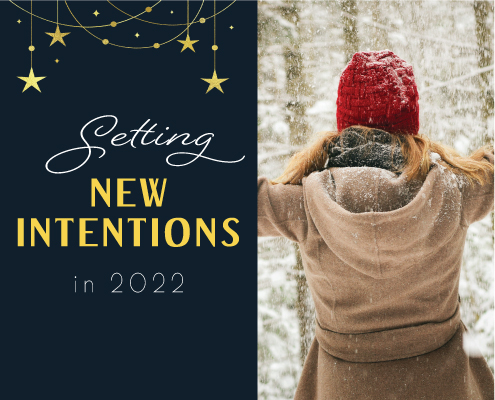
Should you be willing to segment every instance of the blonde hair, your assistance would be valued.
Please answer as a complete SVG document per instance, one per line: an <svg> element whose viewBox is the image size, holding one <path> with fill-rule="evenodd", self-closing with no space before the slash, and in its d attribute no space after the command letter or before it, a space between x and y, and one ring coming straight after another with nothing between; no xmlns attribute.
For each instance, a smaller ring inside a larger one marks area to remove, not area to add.
<svg viewBox="0 0 495 400"><path fill-rule="evenodd" d="M392 135L392 153L395 146L400 145L405 162L401 172L405 173L408 181L415 179L424 180L431 167L430 153L436 153L442 158L437 162L454 173L465 176L469 182L487 183L492 178L494 171L494 165L484 158L485 152L490 151L494 147L487 145L477 150L468 157L461 157L457 151L450 147L434 141L423 135ZM301 185L303 178L316 171L324 170L328 157L329 148L340 138L342 143L341 132L326 131L318 134L314 142L301 151L297 153L291 158L287 167L281 176L272 182L275 183ZM361 126L357 126L365 137L371 137L373 129Z"/></svg>

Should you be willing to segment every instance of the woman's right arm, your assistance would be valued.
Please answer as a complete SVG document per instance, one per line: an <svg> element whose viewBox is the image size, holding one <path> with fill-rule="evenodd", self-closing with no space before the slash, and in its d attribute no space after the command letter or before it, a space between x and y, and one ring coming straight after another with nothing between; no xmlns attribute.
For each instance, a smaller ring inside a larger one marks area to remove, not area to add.
<svg viewBox="0 0 495 400"><path fill-rule="evenodd" d="M477 183L473 183L464 188L462 201L463 219L464 224L469 225L484 218L490 211L493 211L494 205L494 184L493 175L492 175L489 182L483 185ZM494 162L494 153L492 148L490 152L485 152L484 158L493 164Z"/></svg>
<svg viewBox="0 0 495 400"><path fill-rule="evenodd" d="M303 189L302 185L295 185L271 184L267 178L263 177L258 177L258 236L282 236L296 242L300 242L305 240L307 233L308 226L304 204Z"/></svg>

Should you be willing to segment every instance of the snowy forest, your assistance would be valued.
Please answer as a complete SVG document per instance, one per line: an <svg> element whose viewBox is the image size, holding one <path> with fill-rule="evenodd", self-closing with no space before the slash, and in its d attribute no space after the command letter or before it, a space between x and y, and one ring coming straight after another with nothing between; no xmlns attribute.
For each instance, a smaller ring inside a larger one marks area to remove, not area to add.
<svg viewBox="0 0 495 400"><path fill-rule="evenodd" d="M465 156L485 144L493 144L493 1L323 1L258 1L258 174L274 179L280 175L290 156L300 149L316 131L336 130L336 108L337 90L340 74L355 52L389 49L412 65L420 96L420 133L454 147ZM258 248L258 398L269 400L292 399L306 354L314 335L314 310L305 279L297 246L285 239L259 238ZM461 316L470 333L465 344L471 352L478 348L493 370L494 318L493 213L469 228L460 280Z"/></svg>

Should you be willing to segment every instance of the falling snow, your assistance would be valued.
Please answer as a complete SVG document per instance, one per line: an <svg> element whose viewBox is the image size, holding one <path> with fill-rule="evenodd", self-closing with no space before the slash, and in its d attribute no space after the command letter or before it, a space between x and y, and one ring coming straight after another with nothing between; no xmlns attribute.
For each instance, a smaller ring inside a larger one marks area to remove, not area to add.
<svg viewBox="0 0 495 400"><path fill-rule="evenodd" d="M412 65L420 96L420 131L433 139L449 145L465 155L485 144L493 142L493 43L482 43L482 50L489 54L490 65L480 65L480 47L476 34L476 21L472 2L418 1L357 1L357 51L389 49ZM259 6L259 88L258 93L259 127L259 173L273 179L280 175L289 155L300 148L314 132L336 129L336 102L339 77L346 64L346 44L343 32L343 16L347 15L338 2L328 1L260 1ZM259 296L258 319L258 352L259 400L292 400L301 370L300 319L297 312L296 257L293 245L282 239L260 238L258 244L259 255L258 290ZM494 316L493 215L469 227L466 243L459 290L461 297L461 316L470 333L465 337L464 350L471 355L482 353L493 370ZM490 39L493 34L493 10L485 20ZM431 152L430 159L441 168L439 155ZM452 185L461 186L463 181L451 176ZM406 203L416 193L404 193ZM312 309L304 319L314 320ZM294 124L298 124L298 135L293 134Z"/></svg>

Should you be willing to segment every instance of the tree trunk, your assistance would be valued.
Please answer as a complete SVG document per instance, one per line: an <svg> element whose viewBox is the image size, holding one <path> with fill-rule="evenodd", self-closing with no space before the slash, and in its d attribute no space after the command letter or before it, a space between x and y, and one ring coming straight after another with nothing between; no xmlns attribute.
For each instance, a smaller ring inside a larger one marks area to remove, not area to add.
<svg viewBox="0 0 495 400"><path fill-rule="evenodd" d="M478 50L478 66L481 68L486 67L492 64L493 56L493 50L492 33L487 25L488 18L490 11L493 16L493 3L486 1L474 1L474 7L476 26L476 34ZM488 119L493 118L494 106L494 102L493 89L490 88L490 84L488 76L489 72L481 73L479 78L480 96L482 107L481 116L485 123L486 128L488 127ZM485 128L485 134L482 141L483 145L491 143L492 138L489 132ZM492 243L494 240L494 212L491 213L492 235Z"/></svg>
<svg viewBox="0 0 495 400"><path fill-rule="evenodd" d="M493 13L493 3L486 1L474 1L474 9L476 24L476 34L478 50L478 64L480 68L486 67L492 64L493 57L492 42L492 34L487 24L488 17L490 12ZM480 97L482 107L481 116L487 125L488 119L493 118L494 97L491 89L488 74L492 72L486 72L481 74L479 79ZM487 132L483 138L483 143L486 144L490 143L491 136Z"/></svg>
<svg viewBox="0 0 495 400"><path fill-rule="evenodd" d="M290 133L289 141L291 145L297 148L303 145L307 141L308 128L306 117L306 96L309 92L305 81L303 69L303 55L301 49L301 33L299 24L300 20L296 1L286 1L281 9L282 16L293 25L290 36L289 44L284 48L284 53L286 77L286 90L287 100L286 105L287 117ZM314 321L310 296L303 268L299 247L295 244L296 262L292 271L293 278L296 282L297 293L296 308L299 322L300 342L300 361L303 366L313 334Z"/></svg>
<svg viewBox="0 0 495 400"><path fill-rule="evenodd" d="M358 34L357 25L357 7L356 0L341 0L340 4L342 11L342 17L344 40L344 46L345 62L346 64L351 60L354 53L358 52L359 46Z"/></svg>
<svg viewBox="0 0 495 400"><path fill-rule="evenodd" d="M373 26L371 33L371 50L376 51L384 50L390 47L388 40L388 32L382 28L377 27ZM372 18L374 24L386 25L383 20L381 16L380 7L380 1L372 1L370 5L370 9Z"/></svg>
<svg viewBox="0 0 495 400"><path fill-rule="evenodd" d="M296 282L297 292L297 301L296 306L299 323L300 343L300 363L303 365L309 350L314 334L315 325L314 314L314 308L303 268L302 259L299 247L296 243L294 246L296 255L296 263L293 269L293 276Z"/></svg>

